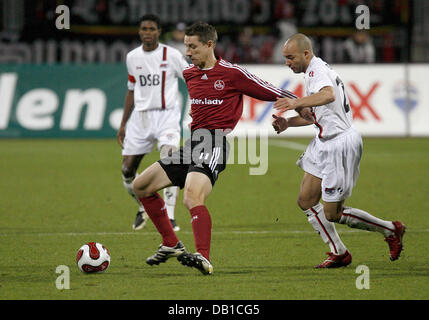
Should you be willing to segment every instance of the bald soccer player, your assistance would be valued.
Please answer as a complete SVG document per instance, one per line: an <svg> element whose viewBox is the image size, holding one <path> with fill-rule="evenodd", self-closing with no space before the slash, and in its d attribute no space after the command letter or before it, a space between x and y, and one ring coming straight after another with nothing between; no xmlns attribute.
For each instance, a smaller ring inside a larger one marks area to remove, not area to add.
<svg viewBox="0 0 429 320"><path fill-rule="evenodd" d="M273 127L279 133L290 127L297 127L313 124L318 132L317 136L311 141L306 150L296 163L304 172L298 199L298 205L307 216L309 222L319 234L324 242L329 244L330 250L327 259L314 268L335 268L349 265L352 260L352 256L341 240L335 228L335 223L345 224L349 227L378 232L382 234L389 246L391 261L398 259L402 250L402 240L406 227L399 221L387 221L377 218L365 211L355 208L345 206L345 200L350 197L359 175L359 168L363 147L361 136L352 124L352 112L344 85L338 74L325 62L314 55L310 39L303 34L294 34L285 44L282 50L288 67L295 73L304 73L306 96L298 99L278 98L274 105L275 109L283 111L294 110L298 108L311 107L312 121L307 120L300 116L286 118L274 116Z"/></svg>

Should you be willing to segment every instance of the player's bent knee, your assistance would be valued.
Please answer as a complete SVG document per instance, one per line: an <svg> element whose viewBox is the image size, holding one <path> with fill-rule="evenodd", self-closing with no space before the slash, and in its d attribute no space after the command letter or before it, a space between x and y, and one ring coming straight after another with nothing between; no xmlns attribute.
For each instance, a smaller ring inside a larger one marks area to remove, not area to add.
<svg viewBox="0 0 429 320"><path fill-rule="evenodd" d="M333 214L325 212L326 219L331 222L337 222L339 221L339 217L335 214Z"/></svg>
<svg viewBox="0 0 429 320"><path fill-rule="evenodd" d="M153 190L149 181L146 180L144 176L139 176L138 178L133 181L133 190L136 195L140 198L147 197L152 195L158 190Z"/></svg>
<svg viewBox="0 0 429 320"><path fill-rule="evenodd" d="M135 180L134 180L132 185L134 193L140 198L143 197L147 196L145 188L139 183L137 179Z"/></svg>
<svg viewBox="0 0 429 320"><path fill-rule="evenodd" d="M297 203L300 208L304 211L309 209L314 206L318 203L318 200L304 198L304 197L299 196L297 200Z"/></svg>
<svg viewBox="0 0 429 320"><path fill-rule="evenodd" d="M340 220L341 214L342 213L338 213L335 209L334 211L326 208L326 206L324 206L324 211L326 219L331 222L338 222Z"/></svg>
<svg viewBox="0 0 429 320"><path fill-rule="evenodd" d="M306 206L304 201L301 200L303 199L298 198L297 200L297 204L299 208L300 206L300 209L304 211L309 209L310 208Z"/></svg>
<svg viewBox="0 0 429 320"><path fill-rule="evenodd" d="M135 194L138 198L143 198L148 197L153 195L158 191L148 186L139 186L138 184L134 184L133 182L133 190Z"/></svg>
<svg viewBox="0 0 429 320"><path fill-rule="evenodd" d="M143 171L133 182L133 190L138 198L151 196L160 190L172 185L170 180L158 162L156 162L150 166Z"/></svg>
<svg viewBox="0 0 429 320"><path fill-rule="evenodd" d="M189 210L193 208L195 203L194 198L191 197L193 196L189 196L185 194L184 193L183 203L185 207Z"/></svg>
<svg viewBox="0 0 429 320"><path fill-rule="evenodd" d="M204 205L204 200L200 198L200 197L190 190L185 190L184 192L183 199L183 203L188 210L200 205Z"/></svg>

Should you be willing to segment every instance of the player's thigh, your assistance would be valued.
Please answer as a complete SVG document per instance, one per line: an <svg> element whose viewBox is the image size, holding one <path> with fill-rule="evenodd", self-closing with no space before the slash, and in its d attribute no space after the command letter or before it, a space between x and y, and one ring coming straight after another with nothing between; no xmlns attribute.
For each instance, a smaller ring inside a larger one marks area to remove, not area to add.
<svg viewBox="0 0 429 320"><path fill-rule="evenodd" d="M323 179L322 184L322 200L325 202L340 202L350 197L359 175L359 168L362 151L362 141L360 135L352 129L349 132L335 140L326 144L327 156L324 160L322 175Z"/></svg>
<svg viewBox="0 0 429 320"><path fill-rule="evenodd" d="M133 188L137 196L142 197L148 196L164 188L172 185L171 181L159 163L156 162L147 168L134 180L133 184Z"/></svg>
<svg viewBox="0 0 429 320"><path fill-rule="evenodd" d="M306 210L317 204L320 200L321 196L321 185L322 179L319 178L309 173L305 172L302 181L298 198L298 205L304 210Z"/></svg>
<svg viewBox="0 0 429 320"><path fill-rule="evenodd" d="M196 206L200 205L204 205L204 204L212 189L212 184L210 179L205 173L192 171L187 174L185 182L184 191L184 203L187 208L191 209Z"/></svg>

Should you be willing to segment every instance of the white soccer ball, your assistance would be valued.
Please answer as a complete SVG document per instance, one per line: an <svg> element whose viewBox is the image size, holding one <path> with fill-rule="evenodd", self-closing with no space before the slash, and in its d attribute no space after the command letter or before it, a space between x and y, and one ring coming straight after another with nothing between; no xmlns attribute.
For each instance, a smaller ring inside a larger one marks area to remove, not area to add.
<svg viewBox="0 0 429 320"><path fill-rule="evenodd" d="M76 260L78 267L82 272L87 273L99 273L103 272L107 269L110 264L110 254L107 248L102 245L102 244L94 242L90 242L80 247L77 253Z"/></svg>

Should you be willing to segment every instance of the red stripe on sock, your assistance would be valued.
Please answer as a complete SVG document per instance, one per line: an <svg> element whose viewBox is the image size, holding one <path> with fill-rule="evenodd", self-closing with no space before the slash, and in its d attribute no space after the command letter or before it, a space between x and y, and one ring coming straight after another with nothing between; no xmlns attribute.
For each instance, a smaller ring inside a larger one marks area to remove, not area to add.
<svg viewBox="0 0 429 320"><path fill-rule="evenodd" d="M316 211L312 208L310 208L313 213L314 213L317 220L322 228L324 232L328 238L328 239L332 244L333 247L336 254L338 254L337 248L336 248L335 244L327 231L322 223L318 217L318 212Z"/></svg>
<svg viewBox="0 0 429 320"><path fill-rule="evenodd" d="M383 228L392 232L395 232L394 228L393 230L384 226L380 225L364 219L360 217L351 214L345 213L343 211L342 215L358 219L359 220L369 224L374 225L374 226Z"/></svg>
<svg viewBox="0 0 429 320"><path fill-rule="evenodd" d="M211 235L212 223L210 215L207 208L203 205L190 209L190 213L192 217L192 225L196 250L201 254L208 260L210 261L209 257L210 249Z"/></svg>
<svg viewBox="0 0 429 320"><path fill-rule="evenodd" d="M161 235L163 240L163 245L170 247L174 247L179 241L173 229L166 210L165 203L158 193L153 194L155 195L143 198L138 198L143 205L148 215Z"/></svg>

